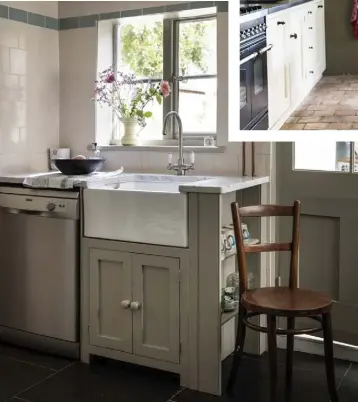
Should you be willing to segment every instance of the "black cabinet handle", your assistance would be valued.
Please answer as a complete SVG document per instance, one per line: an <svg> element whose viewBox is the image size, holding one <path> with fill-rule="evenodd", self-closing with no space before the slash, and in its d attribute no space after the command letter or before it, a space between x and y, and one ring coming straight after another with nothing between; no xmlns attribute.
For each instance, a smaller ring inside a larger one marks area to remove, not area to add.
<svg viewBox="0 0 358 402"><path fill-rule="evenodd" d="M311 50L313 50L313 47L311 46L308 48Z"/></svg>
<svg viewBox="0 0 358 402"><path fill-rule="evenodd" d="M313 27L309 27L309 30L313 30Z"/></svg>
<svg viewBox="0 0 358 402"><path fill-rule="evenodd" d="M298 35L296 34L291 34L290 37L291 38L297 39L298 37Z"/></svg>
<svg viewBox="0 0 358 402"><path fill-rule="evenodd" d="M278 20L277 25L284 25L287 23L283 21L279 21Z"/></svg>
<svg viewBox="0 0 358 402"><path fill-rule="evenodd" d="M308 73L313 74L314 74L314 71L311 71Z"/></svg>
<svg viewBox="0 0 358 402"><path fill-rule="evenodd" d="M318 8L324 8L323 5L318 5Z"/></svg>
<svg viewBox="0 0 358 402"><path fill-rule="evenodd" d="M308 14L312 14L312 11L308 11Z"/></svg>

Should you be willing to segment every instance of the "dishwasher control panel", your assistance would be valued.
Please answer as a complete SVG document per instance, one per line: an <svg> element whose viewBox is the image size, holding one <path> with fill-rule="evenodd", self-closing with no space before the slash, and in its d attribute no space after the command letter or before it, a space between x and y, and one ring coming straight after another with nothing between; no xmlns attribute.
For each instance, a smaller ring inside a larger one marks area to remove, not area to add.
<svg viewBox="0 0 358 402"><path fill-rule="evenodd" d="M13 213L32 213L47 214L55 218L79 219L79 203L78 199L51 198L47 197L27 195L9 194L0 194L0 207L5 208Z"/></svg>

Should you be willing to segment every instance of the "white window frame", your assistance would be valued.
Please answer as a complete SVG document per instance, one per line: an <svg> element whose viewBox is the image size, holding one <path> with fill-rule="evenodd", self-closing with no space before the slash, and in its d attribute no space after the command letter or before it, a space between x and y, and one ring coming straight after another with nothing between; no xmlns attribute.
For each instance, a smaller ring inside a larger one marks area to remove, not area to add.
<svg viewBox="0 0 358 402"><path fill-rule="evenodd" d="M186 21L201 21L215 19L218 17L217 13L206 13L199 9L200 14L196 16L184 17L174 17L169 14L162 14L163 20L163 79L170 80L172 87L172 95L163 100L163 124L166 114L173 110L178 112L179 102L179 81L187 79L203 79L218 78L217 74L212 74L193 76L185 76L183 77L179 75L179 27L181 22ZM161 140L141 140L142 145L172 145L177 143L178 133L171 121L171 123L167 125L166 134ZM192 133L188 132L183 132L184 143L189 146L200 146L204 145L204 137L212 137L217 140L217 124L215 132ZM119 31L121 19L113 24L113 65L114 71L118 71L118 65ZM118 122L114 113L112 121L114 129L118 126ZM152 83L160 82L162 79L150 79ZM139 16L132 19L145 18L147 16ZM141 79L142 82L148 82L149 79ZM218 117L218 104L216 108ZM129 20L125 17L124 21Z"/></svg>

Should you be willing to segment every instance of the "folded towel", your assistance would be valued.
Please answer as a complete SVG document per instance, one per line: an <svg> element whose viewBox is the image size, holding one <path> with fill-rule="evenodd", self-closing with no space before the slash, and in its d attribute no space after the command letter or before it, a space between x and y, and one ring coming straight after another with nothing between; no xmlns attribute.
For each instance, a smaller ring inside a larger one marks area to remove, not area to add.
<svg viewBox="0 0 358 402"><path fill-rule="evenodd" d="M67 176L60 173L54 173L34 175L30 177L25 178L23 185L27 187L36 188L68 189L71 189L75 187L88 187L88 183L92 183L98 181L114 178L124 172L122 167L121 169L111 172L95 172L89 175Z"/></svg>

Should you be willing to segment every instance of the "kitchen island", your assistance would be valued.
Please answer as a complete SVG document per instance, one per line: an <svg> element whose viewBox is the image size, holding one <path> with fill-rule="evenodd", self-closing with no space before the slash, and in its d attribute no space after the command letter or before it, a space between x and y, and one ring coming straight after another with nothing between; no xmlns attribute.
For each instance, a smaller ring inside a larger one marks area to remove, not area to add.
<svg viewBox="0 0 358 402"><path fill-rule="evenodd" d="M222 395L222 361L234 351L236 313L222 314L221 305L221 291L229 274L237 271L235 254L224 255L221 248L223 228L232 223L230 205L235 199L242 205L260 204L265 198L268 177L182 177L163 175L129 175L121 175L119 185L83 190L83 232L81 242L81 310L82 314L81 355L83 361L90 362L90 356L101 356L178 373L181 379L181 385L188 388L217 395ZM257 285L265 284L266 276L263 260L260 256L250 256L248 263ZM252 237L267 242L266 219L250 218L247 222ZM261 335L248 334L247 351L258 354L265 350ZM133 216L136 210L136 221L125 219L126 215ZM122 228L116 216L121 216ZM176 227L179 240L174 236ZM160 213L166 218L161 220Z"/></svg>

